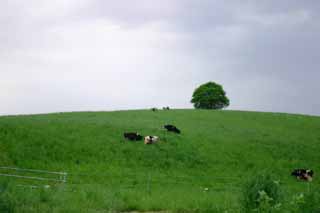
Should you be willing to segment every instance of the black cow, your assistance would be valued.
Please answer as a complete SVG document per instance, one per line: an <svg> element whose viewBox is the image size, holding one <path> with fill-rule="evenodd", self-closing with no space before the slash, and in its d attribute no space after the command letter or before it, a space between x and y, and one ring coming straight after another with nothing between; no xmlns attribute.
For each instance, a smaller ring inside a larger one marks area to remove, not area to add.
<svg viewBox="0 0 320 213"><path fill-rule="evenodd" d="M165 125L164 128L168 130L166 131L173 132L178 134L182 133L181 132L178 128L173 125Z"/></svg>
<svg viewBox="0 0 320 213"><path fill-rule="evenodd" d="M151 111L155 112L159 110L158 109L154 107L155 108L151 108Z"/></svg>
<svg viewBox="0 0 320 213"><path fill-rule="evenodd" d="M134 133L130 132L132 133L124 133L124 138L125 138L131 141L139 141L143 139L143 137L138 133Z"/></svg>
<svg viewBox="0 0 320 213"><path fill-rule="evenodd" d="M295 169L291 174L291 175L296 177L297 179L302 180L308 181L312 181L313 174L314 174L313 170L307 169Z"/></svg>

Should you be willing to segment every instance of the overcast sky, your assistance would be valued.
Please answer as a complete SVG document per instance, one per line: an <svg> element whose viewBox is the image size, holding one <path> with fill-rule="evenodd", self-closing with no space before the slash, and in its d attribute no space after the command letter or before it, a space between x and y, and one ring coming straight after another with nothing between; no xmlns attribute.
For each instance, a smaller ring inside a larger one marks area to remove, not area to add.
<svg viewBox="0 0 320 213"><path fill-rule="evenodd" d="M231 102L229 109L242 110L287 112L320 115L320 1L316 0L305 1L297 0L261 0L257 1L235 0L117 0L0 0L0 115L74 111L114 110L170 106L174 108L192 108L190 101L193 90L202 83L214 81L223 85Z"/></svg>

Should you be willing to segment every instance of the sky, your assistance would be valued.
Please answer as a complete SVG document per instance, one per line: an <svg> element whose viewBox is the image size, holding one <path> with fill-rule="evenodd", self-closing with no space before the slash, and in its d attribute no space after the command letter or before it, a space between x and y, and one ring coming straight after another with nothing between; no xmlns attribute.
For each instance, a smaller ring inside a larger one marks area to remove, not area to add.
<svg viewBox="0 0 320 213"><path fill-rule="evenodd" d="M240 0L163 0L159 1L145 0L27 0L0 0L0 115L27 114L72 111L100 111L134 109L168 106L175 108L192 108L190 101L194 89L203 83L213 81L223 85L231 103L228 109L239 110L282 112L316 115L320 115L320 41L320 1L316 0L305 1L297 0Z"/></svg>

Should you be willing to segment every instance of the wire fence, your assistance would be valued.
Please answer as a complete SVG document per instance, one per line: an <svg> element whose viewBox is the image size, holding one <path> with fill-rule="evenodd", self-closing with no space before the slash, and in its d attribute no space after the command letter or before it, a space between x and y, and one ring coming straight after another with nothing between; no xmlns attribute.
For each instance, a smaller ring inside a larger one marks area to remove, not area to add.
<svg viewBox="0 0 320 213"><path fill-rule="evenodd" d="M160 174L154 175L150 172L142 176L135 173L117 174L105 173L65 172L59 172L34 169L26 169L2 166L0 169L0 176L8 178L12 178L23 181L24 184L21 184L17 181L17 186L29 188L33 189L42 187L41 185L45 186L57 184L64 184L64 187L77 187L87 185L99 185L106 188L114 188L115 186L122 190L138 189L143 189L150 195L153 189L169 188L167 189L180 187L187 188L196 188L200 190L215 190L219 191L228 190L239 190L240 188L239 184L241 177L214 176L210 177L209 176L171 175L166 174L158 175ZM29 180L32 182L25 182ZM101 181L97 181L98 178ZM87 180L91 180L88 183Z"/></svg>
<svg viewBox="0 0 320 213"><path fill-rule="evenodd" d="M55 185L63 184L64 187L79 187L87 185L98 185L105 188L118 188L122 190L131 189L142 189L150 194L152 190L164 188L170 189L179 188L190 188L206 191L210 190L219 191L240 191L244 183L248 178L236 176L223 176L213 175L209 176L201 175L187 175L165 174L153 173L152 171L145 174L133 173L125 173L97 172L60 172L35 169L28 169L4 166L0 166L0 177L14 179L17 186L31 188L41 188L41 186ZM310 192L310 182L307 186Z"/></svg>
<svg viewBox="0 0 320 213"><path fill-rule="evenodd" d="M0 176L5 177L23 179L35 180L40 181L49 181L65 183L67 182L67 175L69 175L65 172L56 172L43 170L29 169L18 168L12 167L7 167L3 166L1 167L0 168Z"/></svg>

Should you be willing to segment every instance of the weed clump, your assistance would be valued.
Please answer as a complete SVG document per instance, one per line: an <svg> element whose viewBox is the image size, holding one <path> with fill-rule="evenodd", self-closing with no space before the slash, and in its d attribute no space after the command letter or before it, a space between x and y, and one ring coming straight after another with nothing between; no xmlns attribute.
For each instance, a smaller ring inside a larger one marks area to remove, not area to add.
<svg viewBox="0 0 320 213"><path fill-rule="evenodd" d="M286 207L290 212L295 213L305 212L312 213L319 213L320 211L320 193L317 191L313 190L307 193L301 193L293 196L293 197Z"/></svg>
<svg viewBox="0 0 320 213"><path fill-rule="evenodd" d="M252 179L245 183L243 190L242 198L242 202L243 208L245 212L271 212L270 210L277 207L280 202L280 189L279 182L272 179L271 175L257 175Z"/></svg>

